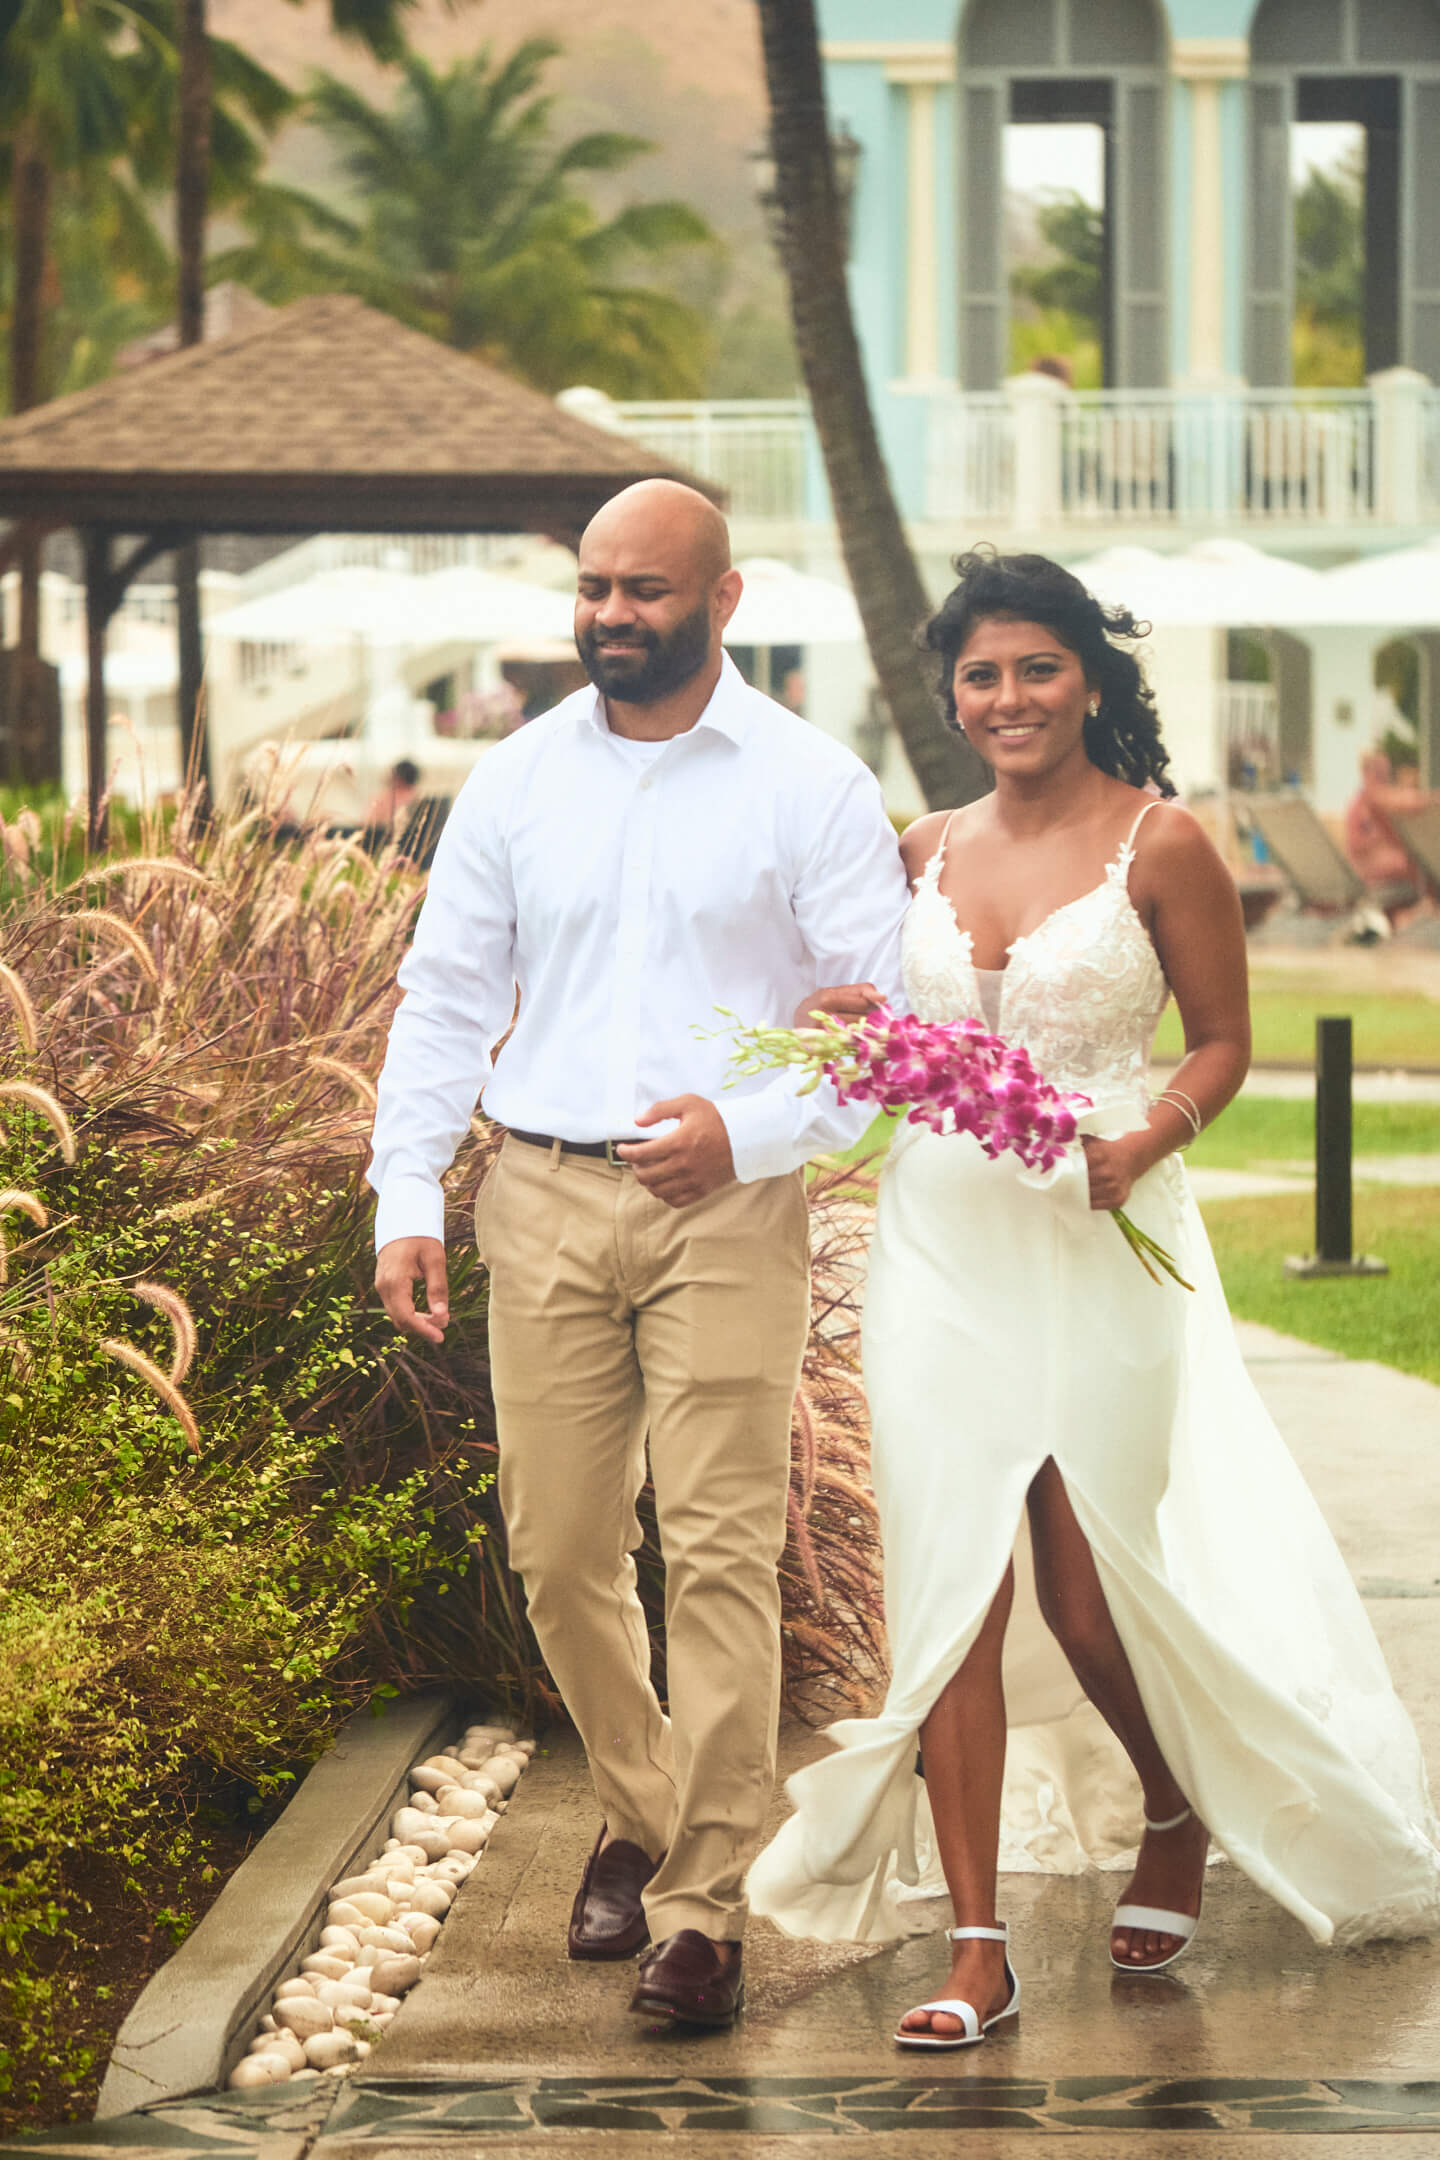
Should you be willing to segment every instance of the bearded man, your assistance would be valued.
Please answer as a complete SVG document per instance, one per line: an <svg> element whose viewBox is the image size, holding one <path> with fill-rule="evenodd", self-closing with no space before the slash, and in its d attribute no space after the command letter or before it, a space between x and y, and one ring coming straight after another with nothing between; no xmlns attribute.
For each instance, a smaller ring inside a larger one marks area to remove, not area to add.
<svg viewBox="0 0 1440 2160"><path fill-rule="evenodd" d="M720 642L741 591L722 517L696 490L650 480L621 492L592 520L580 547L576 640L592 684L484 755L459 795L437 850L382 1073L369 1179L377 1191L377 1286L390 1316L413 1336L441 1342L448 1317L441 1181L479 1097L507 1134L477 1204L477 1236L490 1273L489 1326L504 1522L538 1642L586 1749L604 1822L576 1897L567 1948L580 1961L645 1957L631 2008L700 2026L729 2024L743 2002L744 1877L772 1793L780 1679L778 1563L785 1536L791 1410L808 1328L809 1244L802 1166L811 1155L858 1139L866 1113L764 1076L724 1089L727 1060L718 1011L781 1025L818 984L895 986L906 883L876 780L846 748L746 686ZM669 1716L656 1696L634 1561L647 1446L665 1569ZM490 1049L510 1021L518 987L519 1020L492 1072Z"/></svg>

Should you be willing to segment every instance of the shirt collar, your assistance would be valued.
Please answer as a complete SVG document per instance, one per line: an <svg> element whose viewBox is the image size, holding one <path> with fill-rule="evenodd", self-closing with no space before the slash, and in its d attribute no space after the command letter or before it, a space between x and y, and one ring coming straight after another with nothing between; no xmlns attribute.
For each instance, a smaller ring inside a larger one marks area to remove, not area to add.
<svg viewBox="0 0 1440 2160"><path fill-rule="evenodd" d="M739 747L748 740L752 719L750 701L757 695L745 681L729 654L724 653L719 679L709 701L689 733L705 730L719 733ZM605 736L612 734L606 718L603 695L597 690L593 691L584 715L595 732Z"/></svg>

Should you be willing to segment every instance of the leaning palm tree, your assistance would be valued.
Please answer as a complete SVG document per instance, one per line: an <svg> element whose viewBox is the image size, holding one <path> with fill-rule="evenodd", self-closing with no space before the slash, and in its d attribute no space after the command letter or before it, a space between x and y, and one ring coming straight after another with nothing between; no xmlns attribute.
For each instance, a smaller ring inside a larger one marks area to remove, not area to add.
<svg viewBox="0 0 1440 2160"><path fill-rule="evenodd" d="M552 101L538 86L558 46L535 37L501 58L487 47L440 73L415 54L406 55L401 93L383 110L332 76L318 76L311 99L315 118L336 145L360 203L347 239L333 210L316 219L307 241L304 198L270 194L259 207L269 238L253 218L251 243L216 259L215 273L240 278L271 298L340 283L463 350L497 361L544 390L583 380L620 397L696 394L708 337L703 316L668 293L636 281L636 268L674 248L713 245L711 230L695 210L676 202L636 203L603 220L582 191L585 177L620 171L652 146L636 136L603 131L556 143Z"/></svg>
<svg viewBox="0 0 1440 2160"><path fill-rule="evenodd" d="M830 148L814 0L758 0L771 119L771 141L796 342L822 452L844 558L860 611L880 688L918 784L931 808L972 800L987 785L978 761L945 731L913 636L931 605L904 532L876 430L849 300L841 222Z"/></svg>

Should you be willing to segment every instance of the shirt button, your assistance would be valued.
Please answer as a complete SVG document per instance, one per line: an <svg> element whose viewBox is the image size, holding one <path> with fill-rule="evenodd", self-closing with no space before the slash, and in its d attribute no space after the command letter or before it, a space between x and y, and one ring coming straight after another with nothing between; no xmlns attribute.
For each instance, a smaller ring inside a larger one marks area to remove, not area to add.
<svg viewBox="0 0 1440 2160"><path fill-rule="evenodd" d="M642 791L648 791L653 785L652 777L647 775L640 782L640 787Z"/></svg>

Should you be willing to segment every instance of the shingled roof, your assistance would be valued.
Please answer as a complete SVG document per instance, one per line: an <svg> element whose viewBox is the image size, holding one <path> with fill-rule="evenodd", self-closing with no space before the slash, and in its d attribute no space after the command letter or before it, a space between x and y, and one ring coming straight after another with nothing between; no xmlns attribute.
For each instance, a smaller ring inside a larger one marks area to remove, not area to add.
<svg viewBox="0 0 1440 2160"><path fill-rule="evenodd" d="M578 529L616 489L645 476L668 475L704 485L624 436L592 427L505 375L343 295L299 300L219 339L175 352L0 424L0 513L136 533L171 524L208 531Z"/></svg>

